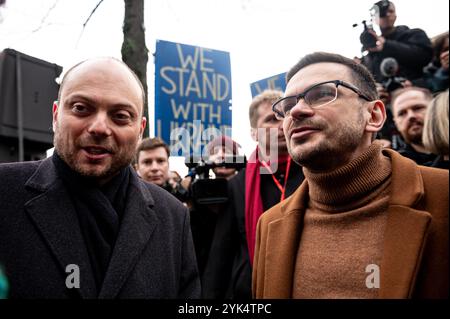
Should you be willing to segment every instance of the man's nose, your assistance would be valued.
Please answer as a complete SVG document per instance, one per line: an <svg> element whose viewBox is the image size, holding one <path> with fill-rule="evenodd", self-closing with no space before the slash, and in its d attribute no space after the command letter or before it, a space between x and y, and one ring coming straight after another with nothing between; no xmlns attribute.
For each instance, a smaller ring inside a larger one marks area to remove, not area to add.
<svg viewBox="0 0 450 319"><path fill-rule="evenodd" d="M412 110L408 110L407 115L407 121L415 120L417 118L417 114L416 112Z"/></svg>
<svg viewBox="0 0 450 319"><path fill-rule="evenodd" d="M155 161L153 161L150 166L150 168L152 171L156 171L159 170L159 164Z"/></svg>
<svg viewBox="0 0 450 319"><path fill-rule="evenodd" d="M91 134L99 136L107 136L111 135L111 130L109 126L108 118L107 114L101 113L97 113L93 118L88 128L88 132Z"/></svg>
<svg viewBox="0 0 450 319"><path fill-rule="evenodd" d="M301 98L296 104L290 111L290 116L292 116L295 120L296 118L309 117L313 115L314 115L314 110L302 99Z"/></svg>

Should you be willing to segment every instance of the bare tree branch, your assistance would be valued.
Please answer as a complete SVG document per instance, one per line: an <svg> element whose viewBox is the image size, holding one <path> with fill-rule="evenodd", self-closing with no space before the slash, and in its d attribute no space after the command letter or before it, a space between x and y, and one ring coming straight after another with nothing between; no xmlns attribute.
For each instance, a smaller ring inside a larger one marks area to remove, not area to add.
<svg viewBox="0 0 450 319"><path fill-rule="evenodd" d="M77 48L80 40L84 32L86 26L92 16L99 6L104 0L100 0L91 12L87 19L86 20L83 24L83 26L78 39L76 43L75 48Z"/></svg>
<svg viewBox="0 0 450 319"><path fill-rule="evenodd" d="M84 23L83 26L84 29L85 27L92 16L99 6L104 0L100 0L92 11L87 19Z"/></svg>
<svg viewBox="0 0 450 319"><path fill-rule="evenodd" d="M32 33L34 33L38 31L42 28L43 28L44 24L51 12L56 6L58 4L59 0L56 0L52 6L50 7L45 15L41 20L40 24L37 28L32 31ZM50 23L45 26L51 25L51 23Z"/></svg>

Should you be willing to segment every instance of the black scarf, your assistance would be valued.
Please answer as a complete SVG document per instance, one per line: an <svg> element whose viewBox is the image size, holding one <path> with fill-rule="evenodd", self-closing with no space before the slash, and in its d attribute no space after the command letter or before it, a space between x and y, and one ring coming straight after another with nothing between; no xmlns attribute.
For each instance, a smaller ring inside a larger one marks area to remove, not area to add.
<svg viewBox="0 0 450 319"><path fill-rule="evenodd" d="M124 168L105 185L99 186L94 178L86 177L79 174L71 169L55 152L53 156L53 162L56 168L58 174L61 178L70 195L74 205L90 259L98 291L100 291L111 257L115 242L118 236L120 225L125 208L127 193L130 177L130 166Z"/></svg>

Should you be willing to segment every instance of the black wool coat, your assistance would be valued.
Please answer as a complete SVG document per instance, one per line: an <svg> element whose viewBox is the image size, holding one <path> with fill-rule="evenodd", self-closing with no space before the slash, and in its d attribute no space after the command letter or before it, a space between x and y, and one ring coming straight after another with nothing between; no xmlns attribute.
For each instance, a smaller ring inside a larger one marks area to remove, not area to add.
<svg viewBox="0 0 450 319"><path fill-rule="evenodd" d="M34 162L0 164L0 264L5 271L10 285L9 298L193 298L200 298L200 284L190 228L188 211L178 200L161 188L144 182L131 172L126 206L118 235L102 287L96 288L88 254L74 207L67 191L57 174L51 158ZM69 276L75 274L70 265L76 265L79 270L79 288L68 288L66 281L73 282Z"/></svg>

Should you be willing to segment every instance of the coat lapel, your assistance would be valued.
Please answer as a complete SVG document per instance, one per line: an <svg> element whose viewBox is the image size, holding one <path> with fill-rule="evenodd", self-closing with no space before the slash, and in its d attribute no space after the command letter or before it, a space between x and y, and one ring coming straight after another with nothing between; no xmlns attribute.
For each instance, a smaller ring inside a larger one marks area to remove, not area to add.
<svg viewBox="0 0 450 319"><path fill-rule="evenodd" d="M152 208L154 202L150 192L142 183L133 171L130 177L130 185L127 196L127 203L124 216L106 275L98 298L115 298L129 277L142 252L156 227L158 219Z"/></svg>
<svg viewBox="0 0 450 319"><path fill-rule="evenodd" d="M426 237L431 220L431 216L428 212L414 210L406 207L398 206L391 206L388 211L388 216L385 234L383 255L380 270L380 285L379 298L411 298L417 273L420 265L423 249L425 245Z"/></svg>
<svg viewBox="0 0 450 319"><path fill-rule="evenodd" d="M66 272L66 267L71 264L77 265L80 270L80 289L72 288L84 298L96 298L96 293L95 282L92 272L88 254L83 240L76 213L70 200L70 197L62 183L57 177L51 158L43 161L33 176L27 181L26 186L39 192L37 196L28 201L25 205L25 209L37 228L44 238L57 261L65 278L70 274ZM60 285L65 285L64 280Z"/></svg>
<svg viewBox="0 0 450 319"><path fill-rule="evenodd" d="M291 199L286 201L281 204L281 209L283 217L270 223L268 227L268 236L266 254L264 257L266 266L265 271L264 290L268 292L268 295L264 295L264 298L291 298L294 278L295 263L297 254L300 237L305 209L304 201L307 197L308 191L308 186L305 181L292 196Z"/></svg>
<svg viewBox="0 0 450 319"><path fill-rule="evenodd" d="M392 151L385 151L392 160L391 195L386 226L382 259L380 270L380 285L379 298L411 298L415 282L432 217L428 212L411 208L417 207L424 195L424 187L420 172L414 162L404 158Z"/></svg>

